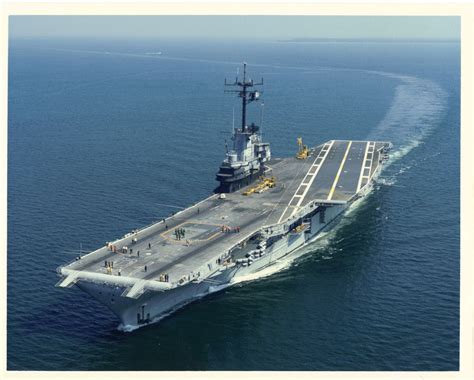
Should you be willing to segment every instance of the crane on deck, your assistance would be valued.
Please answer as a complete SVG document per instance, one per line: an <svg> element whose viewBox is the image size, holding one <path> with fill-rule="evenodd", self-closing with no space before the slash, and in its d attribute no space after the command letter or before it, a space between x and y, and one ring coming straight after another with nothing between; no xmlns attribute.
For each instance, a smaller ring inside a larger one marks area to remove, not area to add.
<svg viewBox="0 0 474 380"><path fill-rule="evenodd" d="M301 137L297 137L297 142L299 149L296 155L296 158L299 159L304 160L307 158L308 158L310 151L307 146L303 144L303 141Z"/></svg>

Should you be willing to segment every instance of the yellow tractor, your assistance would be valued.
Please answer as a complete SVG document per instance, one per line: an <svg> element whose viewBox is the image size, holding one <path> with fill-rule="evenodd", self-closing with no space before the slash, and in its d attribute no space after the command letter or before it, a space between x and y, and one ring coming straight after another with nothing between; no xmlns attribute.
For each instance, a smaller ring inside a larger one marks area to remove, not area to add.
<svg viewBox="0 0 474 380"><path fill-rule="evenodd" d="M242 193L242 194L246 196L250 195L254 193L261 193L267 190L267 189L275 187L276 183L276 179L273 176L269 178L263 177L260 177L260 181L258 184Z"/></svg>
<svg viewBox="0 0 474 380"><path fill-rule="evenodd" d="M298 136L297 141L299 149L299 150L296 155L296 158L302 160L304 160L308 158L310 152L307 146L303 144L302 138Z"/></svg>
<svg viewBox="0 0 474 380"><path fill-rule="evenodd" d="M276 179L273 175L272 177L264 179L264 183L266 187L271 188L275 187L276 183Z"/></svg>

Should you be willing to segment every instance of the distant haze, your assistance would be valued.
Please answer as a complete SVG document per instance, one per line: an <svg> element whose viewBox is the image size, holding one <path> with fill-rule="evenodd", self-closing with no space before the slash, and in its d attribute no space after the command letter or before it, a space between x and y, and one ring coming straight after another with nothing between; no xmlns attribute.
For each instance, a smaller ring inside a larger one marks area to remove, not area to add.
<svg viewBox="0 0 474 380"><path fill-rule="evenodd" d="M332 38L341 39L439 39L460 40L460 18L453 16L426 17L422 16L10 16L9 21L10 37L120 37L185 38L268 39Z"/></svg>

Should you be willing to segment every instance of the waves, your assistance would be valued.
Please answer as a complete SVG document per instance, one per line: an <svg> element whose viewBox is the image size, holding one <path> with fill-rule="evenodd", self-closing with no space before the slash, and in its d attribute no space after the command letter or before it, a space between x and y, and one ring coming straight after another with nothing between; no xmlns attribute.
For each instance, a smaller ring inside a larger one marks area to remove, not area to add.
<svg viewBox="0 0 474 380"><path fill-rule="evenodd" d="M252 66L274 70L290 70L305 74L323 74L328 71L335 72L353 72L362 75L375 75L395 80L399 82L396 88L392 103L384 118L372 130L366 137L375 140L391 141L395 148L392 154L392 162L404 156L421 143L440 122L441 117L447 106L447 93L434 81L409 75L383 71L320 66L318 65L312 66L263 63L252 63ZM210 59L202 57L188 57L172 55L150 55L143 52L125 52L98 50L55 48L44 48L42 49L71 53L120 56L126 57L156 59L164 61L189 62L211 64L230 65L239 67L242 63L229 59ZM53 91L51 94L56 95L61 94L66 90L76 90L85 86L100 84L96 82L86 82L76 86ZM137 76L158 71L154 70L122 74L120 77ZM117 77L104 78L100 83L120 79Z"/></svg>

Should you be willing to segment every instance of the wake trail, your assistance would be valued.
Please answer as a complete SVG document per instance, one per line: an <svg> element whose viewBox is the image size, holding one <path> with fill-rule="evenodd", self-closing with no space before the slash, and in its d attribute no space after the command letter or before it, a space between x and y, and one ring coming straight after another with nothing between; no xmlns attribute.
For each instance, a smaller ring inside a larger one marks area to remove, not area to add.
<svg viewBox="0 0 474 380"><path fill-rule="evenodd" d="M367 137L368 139L389 141L393 143L395 149L391 155L391 162L395 161L406 155L414 148L421 144L425 139L434 129L440 125L442 115L445 111L447 104L447 94L439 85L432 81L411 76L383 72L371 71L366 72L395 79L400 82L396 88L394 98L388 111L384 117L375 128L371 131Z"/></svg>

